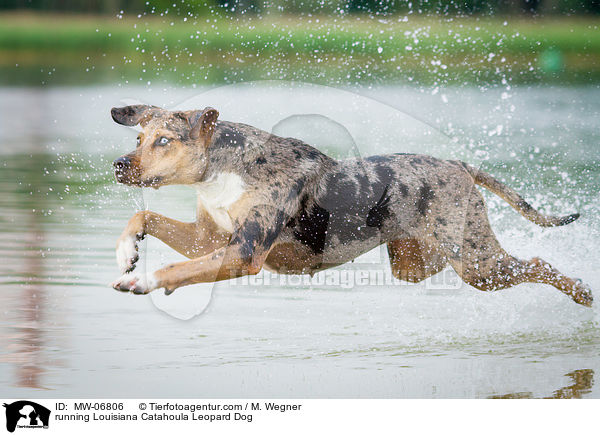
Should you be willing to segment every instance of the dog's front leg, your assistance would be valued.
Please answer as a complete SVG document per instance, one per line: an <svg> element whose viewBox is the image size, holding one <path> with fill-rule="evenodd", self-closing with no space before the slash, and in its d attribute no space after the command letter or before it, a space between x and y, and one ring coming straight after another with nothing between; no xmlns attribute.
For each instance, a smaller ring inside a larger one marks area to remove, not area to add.
<svg viewBox="0 0 600 435"><path fill-rule="evenodd" d="M225 246L229 240L230 234L218 229L215 223L207 216L201 215L196 223L184 223L150 211L143 211L137 213L131 218L122 234L117 241L117 263L122 274L133 270L138 259L138 252L137 243L147 235L154 236L178 252L190 258L197 258L212 252L221 247Z"/></svg>
<svg viewBox="0 0 600 435"><path fill-rule="evenodd" d="M243 257L241 246L229 246L219 249L211 254L189 261L172 264L146 276L139 276L135 274L126 274L114 283L113 287L118 290L132 292L138 294L145 294L159 288L165 288L165 293L169 294L179 287L199 283L213 282L248 275L256 274L261 270L266 254L249 257Z"/></svg>
<svg viewBox="0 0 600 435"><path fill-rule="evenodd" d="M117 264L121 273L131 272L135 267L138 259L139 259L137 242L145 237L146 217L148 212L145 211L141 212L137 212L129 221L121 235L117 240L116 249Z"/></svg>
<svg viewBox="0 0 600 435"><path fill-rule="evenodd" d="M189 261L172 264L144 277L137 277L130 275L125 275L115 282L112 286L118 290L144 294L158 288L164 288L167 294L172 293L176 288L192 284L212 282L248 275L257 274L261 269L269 251L285 224L285 212L271 208L251 209L246 220L232 235L228 244L212 253Z"/></svg>

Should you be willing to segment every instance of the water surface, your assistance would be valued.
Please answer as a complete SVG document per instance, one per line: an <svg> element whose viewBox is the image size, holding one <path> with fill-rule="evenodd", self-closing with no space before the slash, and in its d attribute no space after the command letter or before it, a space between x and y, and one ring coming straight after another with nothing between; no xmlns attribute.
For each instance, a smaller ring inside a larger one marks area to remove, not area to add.
<svg viewBox="0 0 600 435"><path fill-rule="evenodd" d="M115 292L107 284L118 276L113 245L129 217L138 209L149 208L186 221L194 218L194 194L190 188L173 187L147 192L114 184L109 162L134 146L135 131L110 122L109 108L134 99L169 106L216 106L224 119L248 122L279 134L299 136L337 156L391 152L421 152L445 158L461 158L487 169L523 193L537 208L556 213L582 212L581 220L563 228L539 229L489 194L490 220L503 246L519 257L541 256L566 273L588 282L600 300L600 275L598 271L600 159L600 90L594 87L496 90L448 89L426 94L411 88L377 88L355 94L345 91L249 85L238 88L197 90L125 88L0 88L0 326L0 396L9 397L391 397L395 398L600 397L594 378L600 367L599 310L580 307L552 287L529 283L496 293L484 293L458 283L450 269L434 280L416 284L330 286L317 282L225 283L180 289L173 295L134 296ZM182 258L154 241L146 242L140 266L149 270ZM385 250L379 248L341 270L387 270ZM211 295L209 308L199 316Z"/></svg>

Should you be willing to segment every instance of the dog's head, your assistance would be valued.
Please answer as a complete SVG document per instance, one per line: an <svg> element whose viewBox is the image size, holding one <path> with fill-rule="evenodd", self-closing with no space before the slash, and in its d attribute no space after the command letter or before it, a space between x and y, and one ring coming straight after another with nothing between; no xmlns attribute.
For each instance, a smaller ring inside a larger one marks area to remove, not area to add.
<svg viewBox="0 0 600 435"><path fill-rule="evenodd" d="M137 145L135 150L118 158L113 162L117 181L124 184L145 187L158 187L171 184L192 184L202 180L208 162L207 149L211 141L216 126L218 111L209 107L203 110L171 112L155 106L133 105L119 108L112 108L111 114L114 121L120 124L129 126L140 125L142 129L137 138Z"/></svg>

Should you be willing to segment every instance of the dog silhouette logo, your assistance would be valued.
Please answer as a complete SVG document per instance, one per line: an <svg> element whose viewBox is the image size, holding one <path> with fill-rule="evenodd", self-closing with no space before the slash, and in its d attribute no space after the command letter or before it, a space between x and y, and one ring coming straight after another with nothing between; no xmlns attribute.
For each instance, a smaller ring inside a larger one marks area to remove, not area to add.
<svg viewBox="0 0 600 435"><path fill-rule="evenodd" d="M2 404L6 409L6 427L9 432L14 432L16 428L48 428L51 411L45 407L34 402L22 400L23 401L17 401L10 404Z"/></svg>

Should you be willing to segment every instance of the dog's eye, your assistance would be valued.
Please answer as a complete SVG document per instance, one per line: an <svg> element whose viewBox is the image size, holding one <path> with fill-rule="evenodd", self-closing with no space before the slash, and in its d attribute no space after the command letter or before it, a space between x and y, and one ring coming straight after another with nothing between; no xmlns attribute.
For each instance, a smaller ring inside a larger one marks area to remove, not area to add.
<svg viewBox="0 0 600 435"><path fill-rule="evenodd" d="M162 145L166 145L169 141L169 139L165 137L160 137L157 142L157 144Z"/></svg>
<svg viewBox="0 0 600 435"><path fill-rule="evenodd" d="M138 136L136 140L136 146L140 146L141 142L141 138Z"/></svg>

